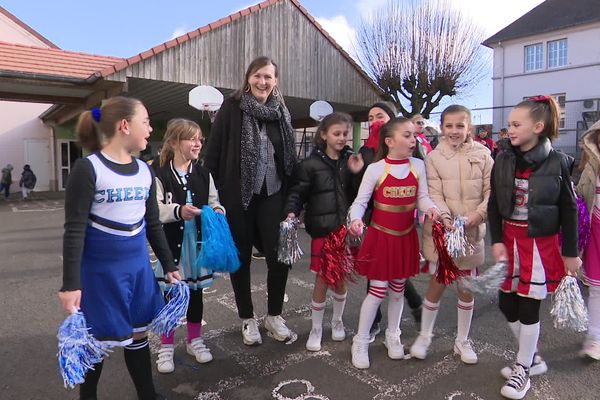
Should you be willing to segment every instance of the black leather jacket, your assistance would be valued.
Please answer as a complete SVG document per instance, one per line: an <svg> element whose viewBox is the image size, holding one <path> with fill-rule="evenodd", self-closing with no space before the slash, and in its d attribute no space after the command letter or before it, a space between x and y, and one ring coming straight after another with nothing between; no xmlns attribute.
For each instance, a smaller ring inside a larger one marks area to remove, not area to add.
<svg viewBox="0 0 600 400"><path fill-rule="evenodd" d="M342 151L339 161L330 159L321 148L316 147L308 158L302 161L296 169L294 180L289 192L284 210L286 214L292 212L298 215L304 204L306 211L304 220L307 232L313 237L323 237L338 227L346 223L347 212L356 195L359 184L359 177L351 173L347 166L347 161L352 151L347 145Z"/></svg>
<svg viewBox="0 0 600 400"><path fill-rule="evenodd" d="M577 221L577 204L570 177L574 162L573 158L561 152L554 151L548 138L542 137L538 145L521 156L524 162L532 168L528 189L528 232L530 237L538 237L554 235L562 229L563 237L562 252L563 256L574 257L578 255L577 246L578 236ZM488 205L488 217L492 239L492 243L503 243L503 219L510 219L514 209L515 199L515 174L518 154L515 148L503 142L503 151L496 158L491 177L491 193Z"/></svg>

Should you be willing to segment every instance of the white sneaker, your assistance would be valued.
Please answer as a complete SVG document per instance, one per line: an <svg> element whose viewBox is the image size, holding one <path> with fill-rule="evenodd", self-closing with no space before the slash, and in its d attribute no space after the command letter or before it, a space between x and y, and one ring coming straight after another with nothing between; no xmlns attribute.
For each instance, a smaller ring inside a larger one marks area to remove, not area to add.
<svg viewBox="0 0 600 400"><path fill-rule="evenodd" d="M333 341L344 341L346 337L346 335L344 325L342 320L332 320L331 324L332 326L331 337Z"/></svg>
<svg viewBox="0 0 600 400"><path fill-rule="evenodd" d="M161 346L158 352L157 367L158 372L163 373L172 373L175 368L173 359L174 357L174 345L161 345Z"/></svg>
<svg viewBox="0 0 600 400"><path fill-rule="evenodd" d="M192 340L191 343L187 343L186 347L187 353L195 357L198 363L207 363L213 360L213 357L210 351L204 343L202 338L199 337Z"/></svg>
<svg viewBox="0 0 600 400"><path fill-rule="evenodd" d="M245 344L250 346L263 343L260 332L259 333L258 323L255 318L250 318L243 320L242 325L242 333L244 345Z"/></svg>
<svg viewBox="0 0 600 400"><path fill-rule="evenodd" d="M547 372L548 368L546 363L541 356L536 353L534 356L533 362L529 370L529 376L535 376L543 374ZM509 379L512 372L512 367L507 366L501 369L501 374L505 379Z"/></svg>
<svg viewBox="0 0 600 400"><path fill-rule="evenodd" d="M580 353L581 356L587 356L595 360L600 360L600 341L596 340L588 339L586 339Z"/></svg>
<svg viewBox="0 0 600 400"><path fill-rule="evenodd" d="M291 336L289 328L285 324L285 320L279 315L275 316L267 315L264 321L264 326L271 334L277 341L285 341Z"/></svg>
<svg viewBox="0 0 600 400"><path fill-rule="evenodd" d="M360 369L368 369L370 366L369 355L368 351L369 347L369 343L368 340L357 340L356 335L353 339L351 350L352 356L352 363L355 368Z"/></svg>
<svg viewBox="0 0 600 400"><path fill-rule="evenodd" d="M404 359L405 355L403 346L400 339L400 331L392 332L388 329L386 329L385 336L383 343L386 348L387 348L388 352L388 357L391 359Z"/></svg>
<svg viewBox="0 0 600 400"><path fill-rule="evenodd" d="M454 348L454 355L460 355L461 361L466 364L475 364L479 361L477 355L473 349L471 340L468 339L464 341L455 341Z"/></svg>
<svg viewBox="0 0 600 400"><path fill-rule="evenodd" d="M306 344L306 348L308 351L312 351L316 352L321 350L322 328L312 328L311 332L310 333Z"/></svg>
<svg viewBox="0 0 600 400"><path fill-rule="evenodd" d="M507 398L519 400L524 398L531 386L528 369L517 363L514 365L513 369L509 378L505 384L501 389L501 395Z"/></svg>
<svg viewBox="0 0 600 400"><path fill-rule="evenodd" d="M419 335L413 344L410 349L410 353L412 357L423 360L426 358L428 349L432 341L431 337L419 334Z"/></svg>

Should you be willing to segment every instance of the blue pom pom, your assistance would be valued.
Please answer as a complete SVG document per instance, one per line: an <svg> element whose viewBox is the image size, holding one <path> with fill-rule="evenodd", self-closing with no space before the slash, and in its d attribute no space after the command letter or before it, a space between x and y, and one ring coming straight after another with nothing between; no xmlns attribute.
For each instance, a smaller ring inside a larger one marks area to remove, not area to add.
<svg viewBox="0 0 600 400"><path fill-rule="evenodd" d="M58 359L61 375L63 379L65 387L74 388L74 386L84 382L87 371L93 368L94 364L100 363L108 353L108 348L92 336L89 332L84 315L80 312L74 312L62 323L58 331Z"/></svg>
<svg viewBox="0 0 600 400"><path fill-rule="evenodd" d="M178 282L170 287L167 293L168 302L161 310L149 326L149 330L159 335L170 335L177 327L181 325L183 319L186 315L189 303L190 294L188 285L184 282Z"/></svg>
<svg viewBox="0 0 600 400"><path fill-rule="evenodd" d="M233 240L226 217L223 214L217 213L209 206L203 206L201 215L202 221L202 246L197 261L197 265L202 266L217 272L227 272L231 273L235 272L239 269L240 265L238 250Z"/></svg>

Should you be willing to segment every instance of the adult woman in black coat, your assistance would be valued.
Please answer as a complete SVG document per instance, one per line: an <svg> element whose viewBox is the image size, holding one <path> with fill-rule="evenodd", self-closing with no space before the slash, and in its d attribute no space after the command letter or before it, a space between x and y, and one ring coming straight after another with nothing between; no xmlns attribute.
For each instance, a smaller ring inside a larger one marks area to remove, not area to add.
<svg viewBox="0 0 600 400"><path fill-rule="evenodd" d="M290 115L283 101L283 97L277 86L278 80L278 67L269 57L259 57L250 64L246 72L243 86L231 97L224 101L215 119L207 146L204 164L211 172L216 182L222 204L227 210L227 216L234 240L240 252L241 268L231 276L239 317L243 319L242 326L243 341L247 345L261 344L262 340L254 314L250 284L250 267L252 246L259 241L266 257L267 267L268 314L265 320L265 327L278 341L286 341L291 335L281 315L289 266L277 261L279 222L284 218L283 211L284 192L296 165L294 136Z"/></svg>

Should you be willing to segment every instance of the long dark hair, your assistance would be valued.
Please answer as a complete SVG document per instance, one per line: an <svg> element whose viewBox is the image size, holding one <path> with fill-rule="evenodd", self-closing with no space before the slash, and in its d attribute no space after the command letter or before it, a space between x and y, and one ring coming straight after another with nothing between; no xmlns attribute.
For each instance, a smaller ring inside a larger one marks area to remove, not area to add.
<svg viewBox="0 0 600 400"><path fill-rule="evenodd" d="M379 150L376 159L378 161L388 156L389 148L385 142L385 138L392 137L395 131L398 126L407 122L411 122L411 120L407 118L403 117L397 117L392 119L386 123L380 128L379 135Z"/></svg>

